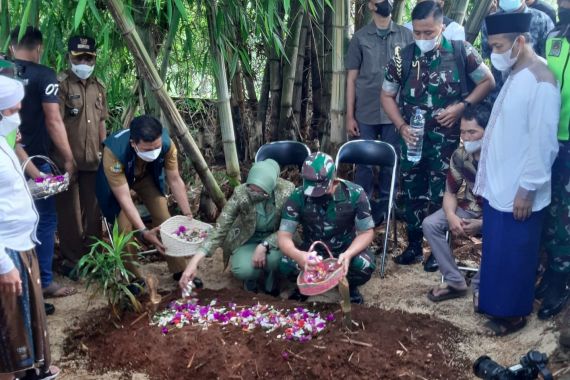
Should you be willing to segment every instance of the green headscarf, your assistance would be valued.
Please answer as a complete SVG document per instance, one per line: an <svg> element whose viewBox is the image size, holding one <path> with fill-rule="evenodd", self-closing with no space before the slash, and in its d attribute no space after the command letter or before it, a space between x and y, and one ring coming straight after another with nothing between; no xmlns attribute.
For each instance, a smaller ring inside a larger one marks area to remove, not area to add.
<svg viewBox="0 0 570 380"><path fill-rule="evenodd" d="M269 195L271 195L275 189L280 172L280 168L278 163L272 159L268 159L263 161L257 162L251 167L246 183L246 184L251 185L255 185L262 189Z"/></svg>

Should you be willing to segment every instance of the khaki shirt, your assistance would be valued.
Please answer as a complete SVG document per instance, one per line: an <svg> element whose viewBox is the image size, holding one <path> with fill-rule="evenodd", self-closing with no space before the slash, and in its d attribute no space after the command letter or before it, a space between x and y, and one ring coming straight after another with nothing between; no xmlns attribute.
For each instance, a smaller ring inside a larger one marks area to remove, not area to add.
<svg viewBox="0 0 570 380"><path fill-rule="evenodd" d="M102 155L104 173L111 187L118 187L127 183L127 179L125 175L124 167L111 150L105 147L103 151L103 157ZM178 170L177 151L175 144L172 143L169 150L166 152L165 157L164 166L166 171ZM147 168L148 166L146 162L137 157L135 163L135 181L141 181L148 173Z"/></svg>
<svg viewBox="0 0 570 380"><path fill-rule="evenodd" d="M59 88L60 109L70 145L79 171L96 171L98 167L100 147L99 127L100 123L109 117L107 104L105 87L97 77L91 77L84 81L80 80L72 71L68 70L58 75L58 79L60 83Z"/></svg>

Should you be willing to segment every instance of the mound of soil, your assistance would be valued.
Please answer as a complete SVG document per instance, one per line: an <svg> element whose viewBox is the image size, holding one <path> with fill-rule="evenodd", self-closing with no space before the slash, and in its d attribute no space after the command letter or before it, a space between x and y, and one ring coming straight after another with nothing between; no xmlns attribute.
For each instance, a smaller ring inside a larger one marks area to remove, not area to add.
<svg viewBox="0 0 570 380"><path fill-rule="evenodd" d="M128 313L123 320L123 328L116 328L104 315L105 310L92 313L81 322L80 328L71 335L66 344L67 354L82 352L86 355L91 371L116 370L126 372L146 372L151 379L185 379L190 377L235 379L244 378L321 378L452 379L466 378L471 365L461 357L459 345L463 337L458 328L446 322L424 315L353 306L352 319L360 325L357 331L350 332L342 327L339 305L325 304L311 304L302 306L325 313L334 312L337 318L316 338L306 343L291 342L277 339L278 331L268 334L260 330L248 333L231 326L210 326L206 331L200 326L187 326L181 329L173 329L166 335L162 335L160 327L148 325L146 318L130 326L138 315ZM226 289L222 291L202 290L198 297L204 302L215 298L222 302L234 302L240 305L252 305L258 302L272 304L280 308L294 308L300 304L262 295L256 296L238 289Z"/></svg>

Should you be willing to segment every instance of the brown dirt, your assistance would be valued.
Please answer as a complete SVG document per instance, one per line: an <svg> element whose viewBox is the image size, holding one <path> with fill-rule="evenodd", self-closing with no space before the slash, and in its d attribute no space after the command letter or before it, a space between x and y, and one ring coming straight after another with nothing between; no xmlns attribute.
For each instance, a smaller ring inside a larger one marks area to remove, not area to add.
<svg viewBox="0 0 570 380"><path fill-rule="evenodd" d="M341 326L339 305L329 304L316 304L310 307L326 313L335 312L338 317L318 338L306 343L287 342L276 338L277 332L267 334L261 331L246 333L231 326L212 326L205 330L198 326L172 330L166 336L161 334L161 329L143 322L130 326L137 316L129 313L123 321L125 328L117 329L103 319L100 311L92 314L82 322L83 327L71 339L68 348L71 352L82 347L86 350L91 369L122 370L129 373L135 370L143 370L152 379L182 379L192 375L204 378L326 378L336 377L359 378L403 378L456 379L462 377L468 364L464 358L458 357L458 345L463 338L459 329L446 322L420 315L365 307L355 307L352 318L362 326L355 332L348 332ZM221 302L231 301L243 305L254 304L258 302L275 304L280 308L292 308L300 304L264 296L255 296L238 289L225 289L221 291L205 290L198 295L204 302L216 298ZM373 345L369 347L341 342L348 338ZM285 351L289 359L282 358Z"/></svg>

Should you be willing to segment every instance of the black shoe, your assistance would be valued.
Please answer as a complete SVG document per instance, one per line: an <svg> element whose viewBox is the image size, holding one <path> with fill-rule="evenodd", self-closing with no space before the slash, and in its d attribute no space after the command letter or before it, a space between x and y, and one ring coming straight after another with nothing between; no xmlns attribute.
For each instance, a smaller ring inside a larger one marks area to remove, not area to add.
<svg viewBox="0 0 570 380"><path fill-rule="evenodd" d="M405 251L401 255L394 257L394 262L400 265L410 265L422 262L423 258L423 253L422 249L421 244L412 243L414 244L409 244Z"/></svg>
<svg viewBox="0 0 570 380"><path fill-rule="evenodd" d="M136 279L129 284L127 285L127 289L136 297L142 294L144 291L146 284L144 280L142 279Z"/></svg>
<svg viewBox="0 0 570 380"><path fill-rule="evenodd" d="M258 293L258 287L257 280L247 280L243 282L243 286L245 290L249 292Z"/></svg>
<svg viewBox="0 0 570 380"><path fill-rule="evenodd" d="M172 275L172 279L177 282L181 279L183 272L181 271L173 274Z"/></svg>
<svg viewBox="0 0 570 380"><path fill-rule="evenodd" d="M567 282L568 274L565 273L551 272L549 278L549 283L543 299L541 307L538 312L538 318L544 320L556 315L562 310L570 298L570 291L567 287Z"/></svg>
<svg viewBox="0 0 570 380"><path fill-rule="evenodd" d="M549 282L550 278L552 272L551 271L547 269L542 276L542 277L538 285L535 290L535 299L540 299L544 298L549 286Z"/></svg>
<svg viewBox="0 0 570 380"><path fill-rule="evenodd" d="M287 298L290 300L292 300L300 302L305 302L308 298L308 296L301 294L298 288L295 288L295 289L292 294Z"/></svg>
<svg viewBox="0 0 570 380"><path fill-rule="evenodd" d="M46 315L51 315L55 313L55 306L53 304L49 303L44 303L44 307Z"/></svg>
<svg viewBox="0 0 570 380"><path fill-rule="evenodd" d="M430 254L430 255L423 265L424 269L424 271L429 272L436 272L439 268L438 262L433 254Z"/></svg>
<svg viewBox="0 0 570 380"><path fill-rule="evenodd" d="M364 302L364 300L360 292L357 287L355 287L349 289L350 298L350 302L356 304L363 304Z"/></svg>

